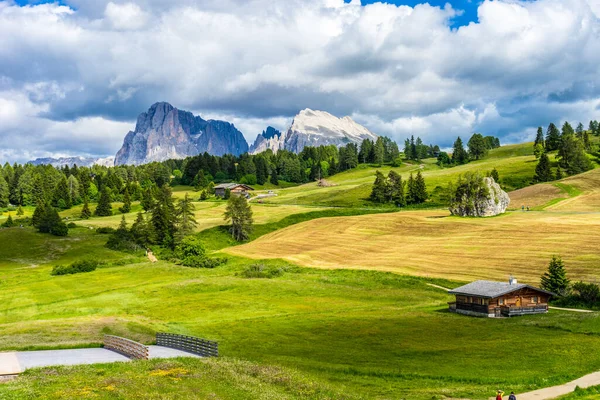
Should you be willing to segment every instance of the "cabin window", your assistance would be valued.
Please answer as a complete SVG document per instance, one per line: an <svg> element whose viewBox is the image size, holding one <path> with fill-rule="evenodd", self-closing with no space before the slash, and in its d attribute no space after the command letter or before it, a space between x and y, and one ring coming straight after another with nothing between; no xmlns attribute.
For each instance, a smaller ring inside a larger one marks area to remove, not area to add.
<svg viewBox="0 0 600 400"><path fill-rule="evenodd" d="M500 305L504 305L505 303L504 298L499 298L498 303Z"/></svg>
<svg viewBox="0 0 600 400"><path fill-rule="evenodd" d="M538 303L538 296L534 296L532 299L533 304L534 303Z"/></svg>

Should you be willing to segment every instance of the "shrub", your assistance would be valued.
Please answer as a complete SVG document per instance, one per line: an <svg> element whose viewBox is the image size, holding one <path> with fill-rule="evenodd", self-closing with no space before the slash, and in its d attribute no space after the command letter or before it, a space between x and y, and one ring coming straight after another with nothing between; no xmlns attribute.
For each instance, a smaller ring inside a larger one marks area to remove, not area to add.
<svg viewBox="0 0 600 400"><path fill-rule="evenodd" d="M77 225L75 223L71 222L68 225L67 223L67 227L70 229L78 228L77 227Z"/></svg>
<svg viewBox="0 0 600 400"><path fill-rule="evenodd" d="M80 273L91 272L95 270L99 265L98 261L90 260L82 260L72 263L71 265L65 266L58 265L53 268L51 275L57 276L60 275L67 275Z"/></svg>
<svg viewBox="0 0 600 400"><path fill-rule="evenodd" d="M242 271L240 275L246 278L265 278L269 279L281 276L285 273L285 268L271 268L267 267L263 264L254 264L247 267Z"/></svg>
<svg viewBox="0 0 600 400"><path fill-rule="evenodd" d="M99 234L111 234L115 232L115 229L110 227L100 227L96 229L96 232Z"/></svg>
<svg viewBox="0 0 600 400"><path fill-rule="evenodd" d="M55 236L63 237L68 236L68 228L66 224L61 221L61 223L57 224L56 224L50 228L50 234L54 235Z"/></svg>
<svg viewBox="0 0 600 400"><path fill-rule="evenodd" d="M194 236L189 236L184 238L180 244L175 248L175 255L178 259L180 265L193 268L214 268L226 262L227 258L210 258L206 256L206 250L203 244L199 238Z"/></svg>

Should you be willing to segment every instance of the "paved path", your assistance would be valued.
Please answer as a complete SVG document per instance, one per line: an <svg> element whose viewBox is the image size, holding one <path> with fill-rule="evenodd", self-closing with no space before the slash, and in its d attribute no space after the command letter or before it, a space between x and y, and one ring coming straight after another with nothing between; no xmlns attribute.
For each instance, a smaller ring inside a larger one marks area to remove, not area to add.
<svg viewBox="0 0 600 400"><path fill-rule="evenodd" d="M591 313L595 312L591 310L580 309L566 308L550 306L549 309L559 310L564 311L576 312L585 313Z"/></svg>
<svg viewBox="0 0 600 400"><path fill-rule="evenodd" d="M10 352L0 353L0 376L5 375L12 375L21 373L27 369L40 367L93 364L101 363L124 362L130 361L129 358L113 351L102 348L87 348L83 349L53 350L19 352ZM159 346L148 346L150 358L199 357L198 355L175 349Z"/></svg>
<svg viewBox="0 0 600 400"><path fill-rule="evenodd" d="M561 385L550 387L516 395L518 400L551 400L556 398L573 392L577 386L583 389L594 386L600 385L600 372L595 372L568 383ZM508 395L503 398L508 400ZM495 397L491 397L490 400L496 399Z"/></svg>

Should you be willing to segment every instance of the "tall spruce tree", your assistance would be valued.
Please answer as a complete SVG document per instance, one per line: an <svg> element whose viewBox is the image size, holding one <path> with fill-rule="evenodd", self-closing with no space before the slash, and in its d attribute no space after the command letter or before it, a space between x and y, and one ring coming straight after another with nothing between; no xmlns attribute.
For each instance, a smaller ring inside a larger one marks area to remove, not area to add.
<svg viewBox="0 0 600 400"><path fill-rule="evenodd" d="M546 153L542 153L542 154L536 167L535 172L534 178L534 182L547 182L553 180L553 175L551 171L549 158Z"/></svg>
<svg viewBox="0 0 600 400"><path fill-rule="evenodd" d="M99 217L108 216L112 216L112 207L110 197L110 193L108 187L104 186L101 193L97 206L95 210L94 215Z"/></svg>
<svg viewBox="0 0 600 400"><path fill-rule="evenodd" d="M151 231L147 222L144 216L140 211L137 215L136 220L133 224L131 228L131 233L136 243L141 246L146 246L150 243L151 239Z"/></svg>
<svg viewBox="0 0 600 400"><path fill-rule="evenodd" d="M546 136L545 147L546 151L551 151L558 150L561 140L561 136L560 132L554 123L550 123L547 130Z"/></svg>
<svg viewBox="0 0 600 400"><path fill-rule="evenodd" d="M122 213L125 214L130 212L131 210L131 198L129 189L129 185L126 185L123 198L123 206L118 210Z"/></svg>
<svg viewBox="0 0 600 400"><path fill-rule="evenodd" d="M85 195L84 198L84 202L82 210L80 216L81 219L89 219L92 215L91 211L89 207L89 204L87 195Z"/></svg>
<svg viewBox="0 0 600 400"><path fill-rule="evenodd" d="M175 208L173 202L171 190L166 184L158 190L155 203L152 210L151 223L153 230L153 235L154 243L171 248L175 248L176 226L176 221Z"/></svg>
<svg viewBox="0 0 600 400"><path fill-rule="evenodd" d="M411 204L415 204L416 200L416 186L414 177L411 171L407 184L406 197L406 203L410 205Z"/></svg>
<svg viewBox="0 0 600 400"><path fill-rule="evenodd" d="M230 231L233 238L237 241L243 241L248 239L253 227L253 212L245 197L241 196L233 196L229 199L224 216L225 222L231 222L231 226Z"/></svg>
<svg viewBox="0 0 600 400"><path fill-rule="evenodd" d="M460 165L464 164L468 162L468 155L465 149L461 138L459 136L454 143L453 146L452 162L456 165Z"/></svg>
<svg viewBox="0 0 600 400"><path fill-rule="evenodd" d="M376 175L375 181L373 185L372 190L370 197L370 200L377 203L384 203L387 201L388 185L385 177L380 171L376 171L375 177Z"/></svg>
<svg viewBox="0 0 600 400"><path fill-rule="evenodd" d="M544 135L542 127L538 127L536 137L534 143L534 149L537 145L541 145L542 148L544 148L545 144Z"/></svg>
<svg viewBox="0 0 600 400"><path fill-rule="evenodd" d="M149 187L144 190L142 199L141 203L143 210L147 212L151 211L154 207L155 203L154 195L153 192L152 187Z"/></svg>
<svg viewBox="0 0 600 400"><path fill-rule="evenodd" d="M195 208L192 201L186 192L184 199L179 200L176 210L177 226L177 238L179 242L186 236L193 234L197 224L194 213Z"/></svg>
<svg viewBox="0 0 600 400"><path fill-rule="evenodd" d="M271 184L278 186L279 184L279 182L277 172L277 168L274 166L273 165L270 177L270 180Z"/></svg>
<svg viewBox="0 0 600 400"><path fill-rule="evenodd" d="M570 175L578 174L591 169L592 167L591 161L587 158L583 144L573 133L565 133L562 137L558 153L559 161L559 166ZM568 128L564 131L569 132Z"/></svg>
<svg viewBox="0 0 600 400"><path fill-rule="evenodd" d="M62 179L58 183L53 193L52 206L64 209L68 209L72 207L72 202L70 194L66 177L62 176Z"/></svg>
<svg viewBox="0 0 600 400"><path fill-rule="evenodd" d="M395 206L402 207L406 206L406 200L404 192L404 183L400 175L394 171L390 171L388 175L388 182L387 186L388 192L387 197L389 202L390 201L397 205Z"/></svg>
<svg viewBox="0 0 600 400"><path fill-rule="evenodd" d="M45 210L46 206L44 203L39 203L36 207L33 214L32 219L32 224L34 227L39 229L41 223L44 216L46 212Z"/></svg>
<svg viewBox="0 0 600 400"><path fill-rule="evenodd" d="M374 146L374 163L380 165L384 164L385 149L382 137L379 137L376 142Z"/></svg>
<svg viewBox="0 0 600 400"><path fill-rule="evenodd" d="M412 197L412 199L415 204L419 204L423 203L428 199L428 195L424 178L422 175L421 171L418 171L414 182L414 194Z"/></svg>
<svg viewBox="0 0 600 400"><path fill-rule="evenodd" d="M569 291L570 281L567 277L565 266L561 258L556 256L553 256L549 264L547 272L542 275L541 280L541 288L554 293L560 296L564 296L568 294Z"/></svg>
<svg viewBox="0 0 600 400"><path fill-rule="evenodd" d="M0 207L4 208L8 206L9 202L9 197L10 193L9 186L4 177L0 174Z"/></svg>
<svg viewBox="0 0 600 400"><path fill-rule="evenodd" d="M488 151L488 146L487 148L486 142L482 134L476 133L475 132L469 140L468 144L469 154L471 159L478 160L486 156Z"/></svg>
<svg viewBox="0 0 600 400"><path fill-rule="evenodd" d="M575 130L576 135L578 139L583 140L584 127L582 123L580 121L577 126Z"/></svg>

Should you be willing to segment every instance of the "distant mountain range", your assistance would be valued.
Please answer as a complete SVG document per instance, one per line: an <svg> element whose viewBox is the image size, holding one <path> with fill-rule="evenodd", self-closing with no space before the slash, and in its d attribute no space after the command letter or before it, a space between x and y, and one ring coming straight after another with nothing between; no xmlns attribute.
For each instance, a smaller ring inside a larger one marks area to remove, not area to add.
<svg viewBox="0 0 600 400"><path fill-rule="evenodd" d="M76 164L80 166L103 165L140 165L155 161L159 162L171 159L180 159L206 152L218 156L226 154L240 155L247 152L257 154L270 149L274 152L284 149L298 154L307 146L334 145L340 147L350 143L360 144L364 139L376 140L378 136L348 117L339 118L327 112L308 109L302 110L295 116L291 125L284 133L270 126L258 136L250 148L242 133L232 123L216 120L205 120L198 116L194 116L191 112L179 110L168 103L160 102L151 106L149 110L138 117L135 129L126 135L122 146L114 158L96 159L78 157L37 159L30 163L37 165L42 164L51 164L57 166Z"/></svg>
<svg viewBox="0 0 600 400"><path fill-rule="evenodd" d="M114 165L115 157L97 158L71 157L62 157L58 158L38 158L32 161L27 162L33 165L51 165L55 167L71 166L75 165L85 167L90 167L94 165L106 166L109 167Z"/></svg>

